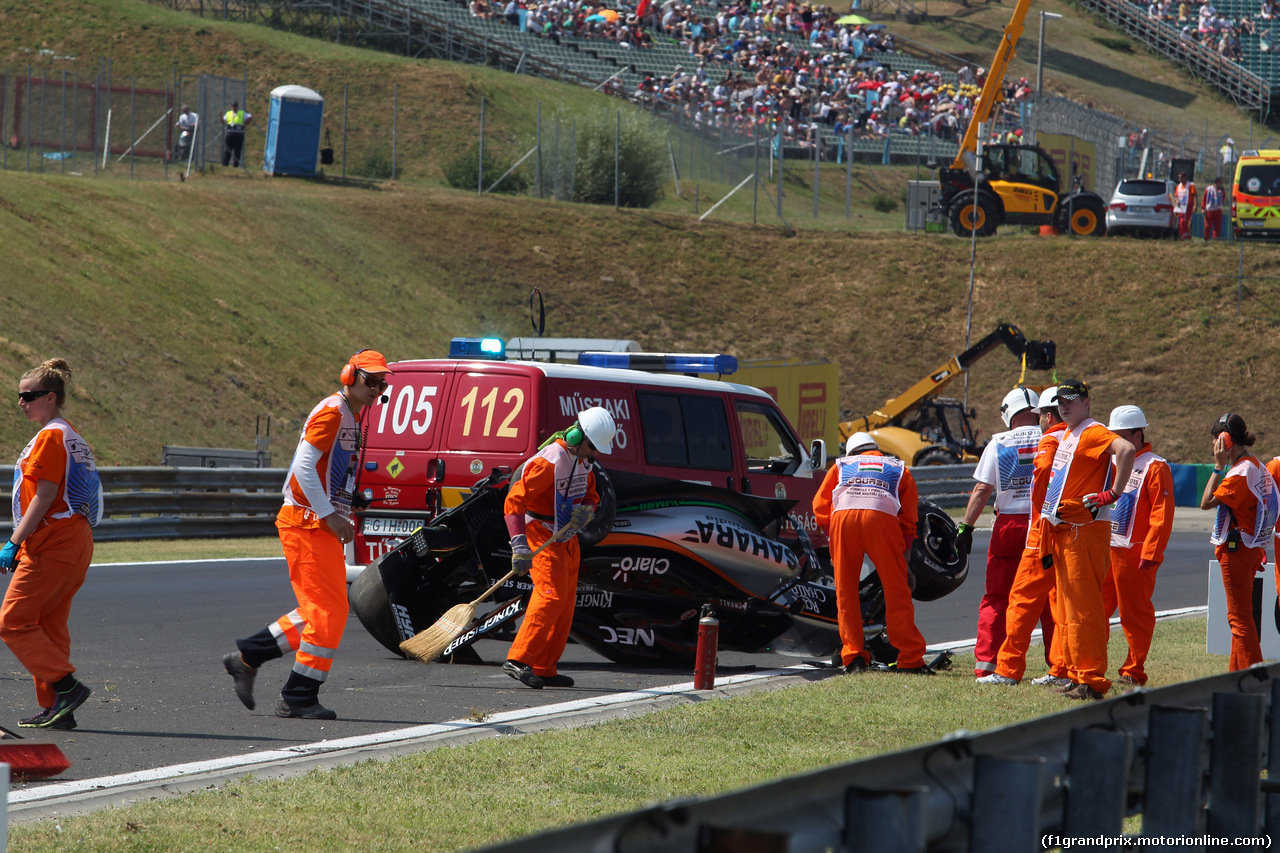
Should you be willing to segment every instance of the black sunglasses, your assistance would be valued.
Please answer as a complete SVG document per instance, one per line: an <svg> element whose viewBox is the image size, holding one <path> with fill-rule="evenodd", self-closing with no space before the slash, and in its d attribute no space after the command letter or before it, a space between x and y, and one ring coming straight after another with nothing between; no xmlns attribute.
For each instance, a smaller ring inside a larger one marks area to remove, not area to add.
<svg viewBox="0 0 1280 853"><path fill-rule="evenodd" d="M19 391L18 396L21 401L29 403L45 395L53 392L53 389L45 389L41 390Z"/></svg>
<svg viewBox="0 0 1280 853"><path fill-rule="evenodd" d="M359 372L362 378L363 383L368 387L378 392L382 392L389 386L385 379L380 379L365 371L361 370Z"/></svg>

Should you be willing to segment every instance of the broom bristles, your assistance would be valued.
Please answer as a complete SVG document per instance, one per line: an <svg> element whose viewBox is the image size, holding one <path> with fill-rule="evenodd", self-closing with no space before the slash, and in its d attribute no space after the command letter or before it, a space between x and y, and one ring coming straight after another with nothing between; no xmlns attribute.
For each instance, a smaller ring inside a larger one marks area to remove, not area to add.
<svg viewBox="0 0 1280 853"><path fill-rule="evenodd" d="M437 659L448 646L468 628L472 621L477 603L465 603L456 605L443 614L433 625L401 643L399 648L408 656L417 659L424 663L430 663Z"/></svg>

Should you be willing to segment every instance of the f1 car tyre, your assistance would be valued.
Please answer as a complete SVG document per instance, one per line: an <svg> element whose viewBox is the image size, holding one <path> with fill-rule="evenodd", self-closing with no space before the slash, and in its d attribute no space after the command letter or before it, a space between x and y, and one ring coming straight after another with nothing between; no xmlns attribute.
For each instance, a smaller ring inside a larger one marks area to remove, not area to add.
<svg viewBox="0 0 1280 853"><path fill-rule="evenodd" d="M930 501L920 500L917 527L917 537L912 545L909 568L914 578L913 599L920 601L933 601L951 593L963 583L968 573L968 555L958 552L955 546L957 525L945 511Z"/></svg>

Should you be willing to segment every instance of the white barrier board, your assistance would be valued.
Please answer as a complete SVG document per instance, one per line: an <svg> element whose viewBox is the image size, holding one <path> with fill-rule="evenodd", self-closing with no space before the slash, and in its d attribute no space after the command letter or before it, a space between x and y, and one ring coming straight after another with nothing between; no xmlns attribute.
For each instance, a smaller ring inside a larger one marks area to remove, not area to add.
<svg viewBox="0 0 1280 853"><path fill-rule="evenodd" d="M1208 607L1207 654L1230 655L1231 635L1226 615L1226 600L1220 565L1215 559L1209 562L1208 581ZM1280 660L1280 631L1277 627L1277 594L1274 563L1267 563L1264 572L1255 577L1255 585L1262 584L1262 612L1260 637L1263 657L1268 660Z"/></svg>

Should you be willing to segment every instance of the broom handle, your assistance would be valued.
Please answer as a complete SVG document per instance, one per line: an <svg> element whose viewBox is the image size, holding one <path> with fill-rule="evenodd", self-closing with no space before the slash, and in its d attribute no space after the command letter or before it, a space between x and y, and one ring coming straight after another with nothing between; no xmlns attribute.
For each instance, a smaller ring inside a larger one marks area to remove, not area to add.
<svg viewBox="0 0 1280 853"><path fill-rule="evenodd" d="M495 591L514 577L516 574L514 568L495 583L484 593L475 600L471 602L471 606L475 606L481 603L489 597ZM551 537L535 550L531 554L529 558L531 560L539 554L555 541L555 538L562 532L564 528L559 529Z"/></svg>

